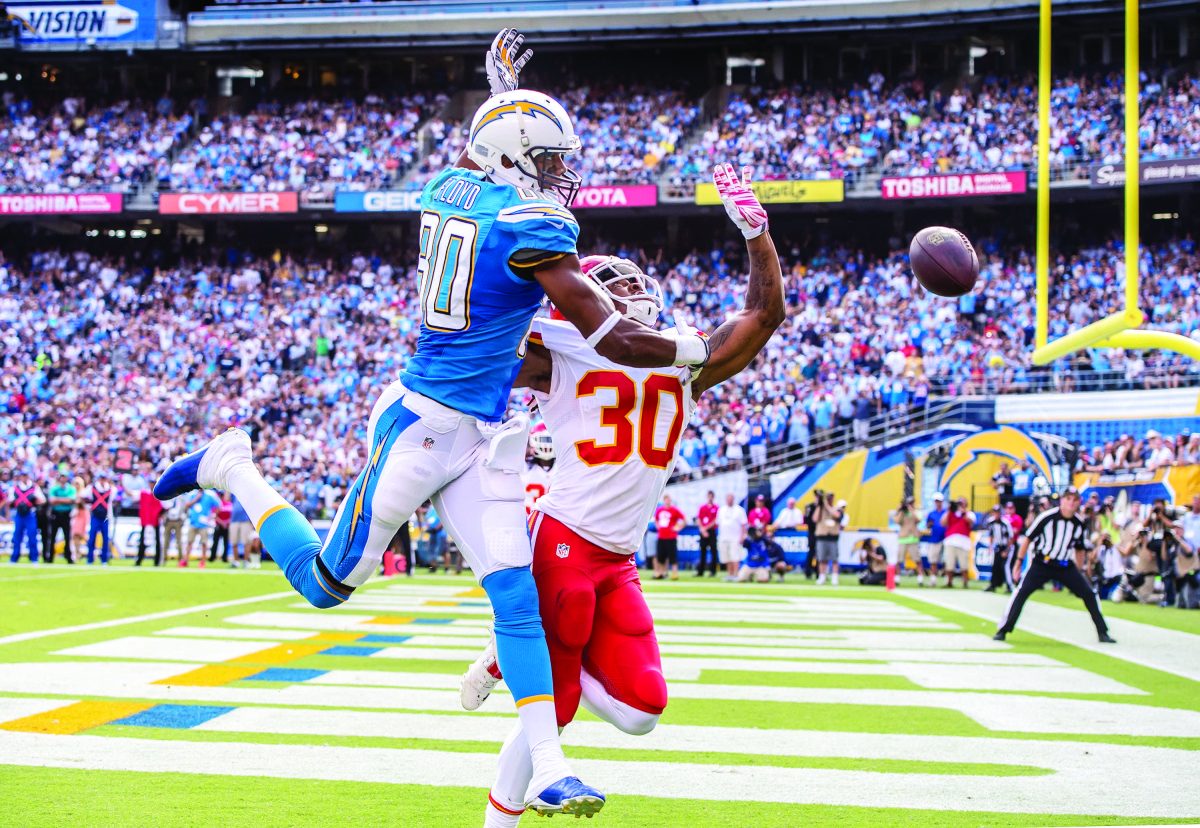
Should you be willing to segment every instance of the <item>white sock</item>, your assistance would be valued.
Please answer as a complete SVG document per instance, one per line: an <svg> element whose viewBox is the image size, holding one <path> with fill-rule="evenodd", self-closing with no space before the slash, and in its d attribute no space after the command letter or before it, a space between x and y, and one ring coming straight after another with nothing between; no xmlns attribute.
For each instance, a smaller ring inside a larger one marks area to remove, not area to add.
<svg viewBox="0 0 1200 828"><path fill-rule="evenodd" d="M489 800L485 813L484 828L516 828L521 818L521 814L511 814L499 810L495 807L494 803Z"/></svg>
<svg viewBox="0 0 1200 828"><path fill-rule="evenodd" d="M631 735L644 735L653 730L659 719L658 715L642 711L612 697L598 680L588 674L586 670L581 670L580 680L582 689L581 703L587 710L603 720L612 724L622 731Z"/></svg>
<svg viewBox="0 0 1200 828"><path fill-rule="evenodd" d="M496 780L489 793L489 800L485 815L485 828L515 828L520 818L520 814L513 815L504 811L523 811L525 794L534 772L528 745L523 729L519 722L506 739L500 752Z"/></svg>
<svg viewBox="0 0 1200 828"><path fill-rule="evenodd" d="M559 733L554 702L548 700L528 703L518 708L520 722L529 746L533 775L526 797L536 795L553 783L572 774L568 766L559 741Z"/></svg>
<svg viewBox="0 0 1200 828"><path fill-rule="evenodd" d="M261 567L261 553L251 553L249 557L250 561L249 567L257 569Z"/></svg>
<svg viewBox="0 0 1200 828"><path fill-rule="evenodd" d="M286 507L291 506L262 476L252 462L239 462L229 470L227 477L228 489L238 500L249 517L252 524L257 529L261 524L263 516L281 506Z"/></svg>

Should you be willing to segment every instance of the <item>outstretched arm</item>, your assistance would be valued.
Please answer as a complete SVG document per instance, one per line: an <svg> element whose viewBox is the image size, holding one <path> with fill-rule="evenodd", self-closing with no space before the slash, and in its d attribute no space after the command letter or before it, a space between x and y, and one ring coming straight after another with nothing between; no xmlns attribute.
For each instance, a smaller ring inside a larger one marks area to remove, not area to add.
<svg viewBox="0 0 1200 828"><path fill-rule="evenodd" d="M660 333L646 326L623 317L617 312L610 298L582 274L578 257L572 254L560 257L535 270L534 276L558 311L577 328L601 356L623 365L634 367L649 367L701 365L707 362L709 351L705 338L697 334L676 332Z"/></svg>
<svg viewBox="0 0 1200 828"><path fill-rule="evenodd" d="M755 358L784 320L785 310L781 268L777 252L767 229L767 216L750 187L752 170L744 168L741 180L736 176L731 165L717 165L713 173L714 183L728 214L746 237L751 267L745 306L719 327L709 338L710 358L692 384L693 397L737 374Z"/></svg>

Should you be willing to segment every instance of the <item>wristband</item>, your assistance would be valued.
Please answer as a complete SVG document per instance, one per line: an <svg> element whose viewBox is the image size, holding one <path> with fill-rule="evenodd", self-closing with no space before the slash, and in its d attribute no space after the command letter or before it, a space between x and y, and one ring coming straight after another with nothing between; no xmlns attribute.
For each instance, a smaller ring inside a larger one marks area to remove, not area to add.
<svg viewBox="0 0 1200 828"><path fill-rule="evenodd" d="M690 334L676 339L676 358L674 364L678 366L703 365L709 359L709 347L706 339L698 334Z"/></svg>
<svg viewBox="0 0 1200 828"><path fill-rule="evenodd" d="M748 241L758 237L767 232L769 223L765 222L757 228L752 228L742 231L744 237Z"/></svg>
<svg viewBox="0 0 1200 828"><path fill-rule="evenodd" d="M589 347L595 349L602 340L623 318L620 312L614 310L586 340Z"/></svg>

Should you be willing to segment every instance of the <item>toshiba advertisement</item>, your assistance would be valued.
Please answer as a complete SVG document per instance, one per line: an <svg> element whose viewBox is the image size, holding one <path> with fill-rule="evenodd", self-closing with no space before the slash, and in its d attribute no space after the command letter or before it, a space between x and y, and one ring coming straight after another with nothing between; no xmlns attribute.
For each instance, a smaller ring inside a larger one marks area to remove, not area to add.
<svg viewBox="0 0 1200 828"><path fill-rule="evenodd" d="M159 204L159 213L166 215L217 215L240 214L282 214L299 212L298 194L294 192L236 192L232 193L179 193L161 194Z"/></svg>

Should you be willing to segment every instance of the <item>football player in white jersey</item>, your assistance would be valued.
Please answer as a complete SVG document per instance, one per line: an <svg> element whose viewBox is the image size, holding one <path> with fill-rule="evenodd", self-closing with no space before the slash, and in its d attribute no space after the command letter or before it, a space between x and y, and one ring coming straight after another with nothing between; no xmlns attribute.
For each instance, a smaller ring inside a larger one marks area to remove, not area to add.
<svg viewBox="0 0 1200 828"><path fill-rule="evenodd" d="M750 187L750 169L738 177L731 165L719 165L712 176L727 213L746 238L751 269L745 305L709 336L710 360L701 372L688 368L630 368L601 356L568 321L535 318L525 361L515 384L531 387L553 441L556 458L548 493L538 500L530 519L534 572L551 658L558 725L571 722L581 701L588 710L627 733L641 735L653 729L668 700L652 619L642 594L634 556L676 461L682 432L701 393L738 373L756 357L785 317L780 261L767 230L767 216ZM631 261L611 256L588 256L581 261L581 271L609 296L625 317L654 328L664 305L658 284ZM519 724L502 749L499 775L489 795L484 828L513 828L519 819L532 765ZM462 702L466 709L477 709L500 678L491 646L462 678ZM687 327L677 315L677 327Z"/></svg>
<svg viewBox="0 0 1200 828"><path fill-rule="evenodd" d="M555 452L552 438L544 422L539 422L531 428L529 439L532 461L528 464L524 475L526 514L531 514L536 504L549 490L550 478L555 458Z"/></svg>

